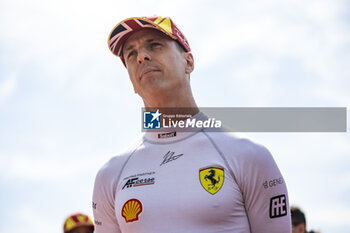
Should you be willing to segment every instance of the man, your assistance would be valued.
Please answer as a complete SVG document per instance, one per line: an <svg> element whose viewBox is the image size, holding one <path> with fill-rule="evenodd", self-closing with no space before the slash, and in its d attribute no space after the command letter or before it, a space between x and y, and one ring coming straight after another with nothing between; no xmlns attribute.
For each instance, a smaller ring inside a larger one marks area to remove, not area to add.
<svg viewBox="0 0 350 233"><path fill-rule="evenodd" d="M286 185L278 168L267 149L248 140L238 138L227 132L214 133L200 127L190 132L184 132L175 127L159 132L146 132L139 142L131 149L113 158L101 168L96 177L93 198L96 233L128 233L132 232L143 233L216 233L220 232L287 233L291 231L290 217ZM146 109L155 109L166 108L164 115L179 108L187 109L186 114L193 115L191 119L204 120L209 119L198 109L192 94L190 84L190 75L194 68L194 60L187 40L183 34L169 17L144 17L126 19L115 27L109 37L109 47L114 54L120 57L129 74L135 92L143 99Z"/></svg>
<svg viewBox="0 0 350 233"><path fill-rule="evenodd" d="M291 206L290 209L291 209L292 227L292 233L306 233L306 222L304 213L297 207L295 206Z"/></svg>
<svg viewBox="0 0 350 233"><path fill-rule="evenodd" d="M304 213L299 207L295 206L291 206L290 208L291 212L292 226L292 233L318 233L318 231L316 232L312 230L308 231L307 231L305 214Z"/></svg>
<svg viewBox="0 0 350 233"><path fill-rule="evenodd" d="M66 233L93 233L94 231L94 226L92 221L88 215L81 213L75 213L77 214L73 214L66 218L65 223L64 221L63 232Z"/></svg>

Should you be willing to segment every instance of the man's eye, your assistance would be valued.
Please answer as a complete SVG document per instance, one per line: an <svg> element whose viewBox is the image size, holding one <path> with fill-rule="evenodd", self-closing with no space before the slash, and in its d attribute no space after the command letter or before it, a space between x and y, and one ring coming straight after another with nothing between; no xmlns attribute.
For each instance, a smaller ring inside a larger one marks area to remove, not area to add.
<svg viewBox="0 0 350 233"><path fill-rule="evenodd" d="M159 43L153 42L155 43L151 43L150 47L151 45L151 48L154 48L162 45Z"/></svg>
<svg viewBox="0 0 350 233"><path fill-rule="evenodd" d="M131 56L135 55L135 51L131 51L133 52L130 52L127 56L128 60Z"/></svg>

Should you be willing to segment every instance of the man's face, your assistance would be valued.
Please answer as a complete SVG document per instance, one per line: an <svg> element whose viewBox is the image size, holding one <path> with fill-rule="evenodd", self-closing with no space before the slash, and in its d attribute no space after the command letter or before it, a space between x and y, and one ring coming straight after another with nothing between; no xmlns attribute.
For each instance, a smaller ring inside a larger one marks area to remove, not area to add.
<svg viewBox="0 0 350 233"><path fill-rule="evenodd" d="M137 93L143 98L150 95L155 95L165 91L175 91L182 86L187 77L187 75L193 71L193 64L192 54L190 53L181 52L178 47L177 42L173 40L160 31L152 29L143 29L131 35L125 43L123 49L123 54L129 75L135 91ZM190 66L188 58L192 61Z"/></svg>
<svg viewBox="0 0 350 233"><path fill-rule="evenodd" d="M304 233L306 232L306 228L304 223L301 223L296 226L292 225L292 233Z"/></svg>

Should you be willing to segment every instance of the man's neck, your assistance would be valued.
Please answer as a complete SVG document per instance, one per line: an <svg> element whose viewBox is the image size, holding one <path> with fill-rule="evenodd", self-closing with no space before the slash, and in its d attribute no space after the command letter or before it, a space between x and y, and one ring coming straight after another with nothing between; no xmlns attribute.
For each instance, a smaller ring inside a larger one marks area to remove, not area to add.
<svg viewBox="0 0 350 233"><path fill-rule="evenodd" d="M174 93L170 93L172 94L167 96L163 95L157 98L156 97L144 100L145 107L147 111L157 111L158 108L162 114L171 115L182 115L185 117L180 117L172 120L178 121L179 120L183 120L189 117L185 116L193 116L197 114L199 110L193 97L191 92L187 92L187 94L181 95L177 93L174 96Z"/></svg>

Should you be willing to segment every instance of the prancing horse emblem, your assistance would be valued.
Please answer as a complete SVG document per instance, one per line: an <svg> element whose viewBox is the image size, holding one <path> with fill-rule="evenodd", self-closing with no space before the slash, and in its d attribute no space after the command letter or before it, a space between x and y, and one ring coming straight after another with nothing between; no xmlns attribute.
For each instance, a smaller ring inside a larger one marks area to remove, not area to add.
<svg viewBox="0 0 350 233"><path fill-rule="evenodd" d="M199 170L200 181L203 188L211 194L216 194L221 188L223 184L224 180L224 169L225 168L217 166L219 167L210 166L210 167L203 168Z"/></svg>

